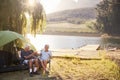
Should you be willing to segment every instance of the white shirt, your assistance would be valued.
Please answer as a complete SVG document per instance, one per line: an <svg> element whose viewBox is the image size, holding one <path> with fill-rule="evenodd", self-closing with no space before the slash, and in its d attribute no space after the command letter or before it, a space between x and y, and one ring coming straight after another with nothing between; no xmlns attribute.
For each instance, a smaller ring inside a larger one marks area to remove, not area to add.
<svg viewBox="0 0 120 80"><path fill-rule="evenodd" d="M43 50L41 51L41 55L40 59L43 60L50 60L50 58L52 55L51 51L46 52Z"/></svg>

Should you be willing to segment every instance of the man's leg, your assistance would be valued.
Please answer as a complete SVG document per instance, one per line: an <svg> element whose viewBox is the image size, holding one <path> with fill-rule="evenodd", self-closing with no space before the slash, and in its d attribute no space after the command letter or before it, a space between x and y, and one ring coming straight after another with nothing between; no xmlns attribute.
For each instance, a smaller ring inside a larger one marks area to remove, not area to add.
<svg viewBox="0 0 120 80"><path fill-rule="evenodd" d="M37 59L35 59L34 62L35 63L34 72L37 72L39 68L39 60Z"/></svg>
<svg viewBox="0 0 120 80"><path fill-rule="evenodd" d="M32 71L33 61L31 60L29 60L29 73L32 78L33 74L32 76Z"/></svg>

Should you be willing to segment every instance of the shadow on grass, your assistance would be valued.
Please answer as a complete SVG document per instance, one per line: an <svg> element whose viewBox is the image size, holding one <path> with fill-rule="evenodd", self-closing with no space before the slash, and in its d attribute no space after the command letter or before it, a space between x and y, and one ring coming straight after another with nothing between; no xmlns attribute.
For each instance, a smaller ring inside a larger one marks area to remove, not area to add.
<svg viewBox="0 0 120 80"><path fill-rule="evenodd" d="M57 80L57 78L55 77L42 77L40 78L31 78L26 80Z"/></svg>
<svg viewBox="0 0 120 80"><path fill-rule="evenodd" d="M57 78L55 77L44 77L46 78L38 77L39 78L33 77L29 77L31 78L23 79L21 80L57 80ZM0 79L1 80L20 80L22 79L17 79L15 78L11 79L7 78L3 78L5 79Z"/></svg>

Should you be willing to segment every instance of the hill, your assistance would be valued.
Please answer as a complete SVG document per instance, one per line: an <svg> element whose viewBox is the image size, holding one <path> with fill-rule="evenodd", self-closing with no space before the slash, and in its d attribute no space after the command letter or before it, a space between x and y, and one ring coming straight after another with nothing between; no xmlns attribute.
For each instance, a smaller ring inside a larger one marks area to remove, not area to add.
<svg viewBox="0 0 120 80"><path fill-rule="evenodd" d="M47 14L47 21L48 23L55 22L66 22L76 24L80 24L85 22L89 20L92 20L96 18L96 12L94 8L78 8L80 9L76 9L66 10L62 11L49 14Z"/></svg>

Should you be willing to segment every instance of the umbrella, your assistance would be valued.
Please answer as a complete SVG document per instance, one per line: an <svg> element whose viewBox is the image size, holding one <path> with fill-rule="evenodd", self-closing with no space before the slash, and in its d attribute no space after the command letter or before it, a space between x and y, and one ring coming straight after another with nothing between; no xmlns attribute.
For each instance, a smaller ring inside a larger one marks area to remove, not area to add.
<svg viewBox="0 0 120 80"><path fill-rule="evenodd" d="M23 41L26 41L24 37L22 35L12 31L0 31L0 47L1 47L17 39L19 39Z"/></svg>

